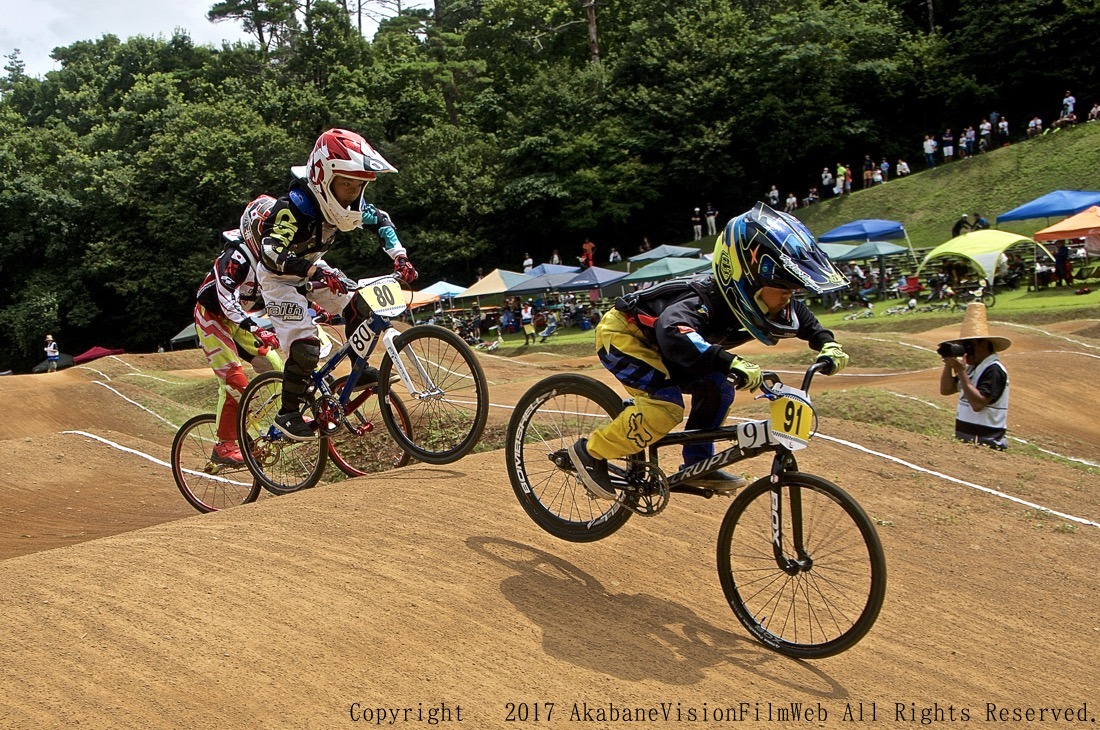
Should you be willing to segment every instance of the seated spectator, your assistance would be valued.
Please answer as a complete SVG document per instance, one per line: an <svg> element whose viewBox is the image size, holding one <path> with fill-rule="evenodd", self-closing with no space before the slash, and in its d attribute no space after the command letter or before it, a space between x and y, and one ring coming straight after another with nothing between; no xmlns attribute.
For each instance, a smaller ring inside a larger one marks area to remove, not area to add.
<svg viewBox="0 0 1100 730"><path fill-rule="evenodd" d="M792 213L797 209L798 205L798 199L792 191L786 199L786 204L783 212Z"/></svg>
<svg viewBox="0 0 1100 730"><path fill-rule="evenodd" d="M877 168L872 171L872 185L880 185L884 182L882 173L880 169Z"/></svg>
<svg viewBox="0 0 1100 730"><path fill-rule="evenodd" d="M811 205L819 200L820 196L816 187L812 187L808 192L807 196L803 199L802 203L804 207Z"/></svg>
<svg viewBox="0 0 1100 730"><path fill-rule="evenodd" d="M1028 123L1027 134L1029 139L1041 135L1043 130L1042 121L1037 115Z"/></svg>
<svg viewBox="0 0 1100 730"><path fill-rule="evenodd" d="M1095 121L1096 119L1100 118L1100 103L1094 103L1094 105L1087 115L1087 122Z"/></svg>
<svg viewBox="0 0 1100 730"><path fill-rule="evenodd" d="M899 159L897 165L896 169L896 173L898 177L903 177L909 175L911 171L909 166L904 159Z"/></svg>
<svg viewBox="0 0 1100 730"><path fill-rule="evenodd" d="M1078 121L1075 113L1071 111L1057 120L1053 125L1054 128L1059 129L1072 126Z"/></svg>

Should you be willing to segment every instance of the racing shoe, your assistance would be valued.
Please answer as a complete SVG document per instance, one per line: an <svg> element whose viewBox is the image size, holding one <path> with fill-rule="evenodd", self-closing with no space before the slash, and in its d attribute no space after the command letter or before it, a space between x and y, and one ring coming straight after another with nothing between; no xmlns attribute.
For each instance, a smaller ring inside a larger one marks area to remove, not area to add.
<svg viewBox="0 0 1100 730"><path fill-rule="evenodd" d="M616 495L612 486L606 460L598 459L590 455L587 449L587 438L582 438L569 447L568 453L576 471L578 477L593 497L609 500L616 500Z"/></svg>
<svg viewBox="0 0 1100 730"><path fill-rule="evenodd" d="M277 429L290 439L297 441L307 441L317 439L318 435L310 423L307 423L301 414L296 411L286 413L281 413L276 416L274 423Z"/></svg>
<svg viewBox="0 0 1100 730"><path fill-rule="evenodd" d="M211 461L218 464L228 466L242 466L245 462L237 443L230 441L222 441L213 448L211 455Z"/></svg>
<svg viewBox="0 0 1100 730"><path fill-rule="evenodd" d="M709 489L719 494L731 495L749 484L749 480L739 475L733 475L723 470L717 470L697 476L684 482L685 485L705 489ZM681 469L687 468L681 465Z"/></svg>

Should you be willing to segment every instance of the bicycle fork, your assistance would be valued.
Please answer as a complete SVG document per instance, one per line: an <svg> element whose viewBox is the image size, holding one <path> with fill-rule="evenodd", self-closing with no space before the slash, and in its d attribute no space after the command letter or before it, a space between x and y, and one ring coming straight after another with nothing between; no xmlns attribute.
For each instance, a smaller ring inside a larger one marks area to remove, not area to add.
<svg viewBox="0 0 1100 730"><path fill-rule="evenodd" d="M781 474L788 470L796 470L792 457L777 455L770 479L773 485L771 492L771 522L773 554L778 568L791 576L810 571L813 566L813 560L804 547L803 519L801 489L797 484L788 485L790 517L791 542L797 557L788 557L783 551L783 489L778 484Z"/></svg>
<svg viewBox="0 0 1100 730"><path fill-rule="evenodd" d="M424 386L424 390L419 390L415 387L411 376L404 360L395 346L394 341L400 334L394 329L390 328L382 335L382 343L407 391L414 399L421 400L434 398L438 399L444 395L443 391L435 385L420 359L411 348L406 348L406 355L411 361L421 382Z"/></svg>

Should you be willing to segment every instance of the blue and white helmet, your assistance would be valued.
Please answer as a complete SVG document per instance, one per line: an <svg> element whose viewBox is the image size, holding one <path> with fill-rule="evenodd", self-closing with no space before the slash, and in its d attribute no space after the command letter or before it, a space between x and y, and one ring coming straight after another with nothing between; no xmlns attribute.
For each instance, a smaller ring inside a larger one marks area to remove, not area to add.
<svg viewBox="0 0 1100 730"><path fill-rule="evenodd" d="M757 296L764 286L789 289L804 289L815 294L823 294L848 288L849 283L819 246L810 231L795 217L775 210L763 203L758 203L753 209L731 220L716 241L712 264L713 275L725 301L745 329L757 340L770 345L797 334L799 323L793 315L771 318Z"/></svg>

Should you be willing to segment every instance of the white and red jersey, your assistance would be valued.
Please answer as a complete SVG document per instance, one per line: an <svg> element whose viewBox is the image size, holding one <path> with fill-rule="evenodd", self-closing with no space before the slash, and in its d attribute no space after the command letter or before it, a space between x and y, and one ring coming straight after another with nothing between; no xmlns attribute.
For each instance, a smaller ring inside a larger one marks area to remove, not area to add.
<svg viewBox="0 0 1100 730"><path fill-rule="evenodd" d="M250 330L252 324L251 315L264 312L264 304L257 278L257 262L251 252L241 239L239 231L231 230L222 234L227 244L199 287L196 299L208 312L221 315L238 325Z"/></svg>

